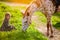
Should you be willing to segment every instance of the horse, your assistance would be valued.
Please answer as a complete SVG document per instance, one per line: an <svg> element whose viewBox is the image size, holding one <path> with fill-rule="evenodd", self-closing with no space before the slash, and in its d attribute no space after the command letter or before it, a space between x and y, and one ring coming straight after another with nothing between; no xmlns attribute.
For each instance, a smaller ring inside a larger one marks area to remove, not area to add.
<svg viewBox="0 0 60 40"><path fill-rule="evenodd" d="M51 21L51 18L54 13L55 10L55 7L53 3L51 0L35 0L30 3L30 5L27 7L26 11L23 13L22 28L23 31L26 31L29 26L31 24L31 18L34 12L39 11L42 12L44 14L47 20L47 36L49 36L50 35L50 37L53 37L53 28L52 28L52 21ZM50 35L49 31L51 32L51 35ZM49 30L49 29L51 29Z"/></svg>

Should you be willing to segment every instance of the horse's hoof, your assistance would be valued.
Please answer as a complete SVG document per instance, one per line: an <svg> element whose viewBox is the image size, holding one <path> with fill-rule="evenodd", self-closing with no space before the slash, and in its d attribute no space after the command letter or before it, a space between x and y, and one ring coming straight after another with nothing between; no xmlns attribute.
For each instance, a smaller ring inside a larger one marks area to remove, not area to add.
<svg viewBox="0 0 60 40"><path fill-rule="evenodd" d="M50 38L53 38L55 36L51 35Z"/></svg>

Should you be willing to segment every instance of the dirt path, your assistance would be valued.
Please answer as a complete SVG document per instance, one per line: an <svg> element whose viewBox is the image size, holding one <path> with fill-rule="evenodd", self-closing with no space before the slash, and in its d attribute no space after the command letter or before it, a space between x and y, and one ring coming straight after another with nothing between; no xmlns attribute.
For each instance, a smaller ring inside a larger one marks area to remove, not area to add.
<svg viewBox="0 0 60 40"><path fill-rule="evenodd" d="M46 33L46 29L47 31L46 25L47 24L45 24L40 21L39 21L37 16L32 16L32 21L33 19L36 24L36 27L35 28L40 32L42 32L47 38ZM49 40L60 40L60 30L58 30L54 28L53 29L54 33L54 37L52 38L50 38L48 37Z"/></svg>

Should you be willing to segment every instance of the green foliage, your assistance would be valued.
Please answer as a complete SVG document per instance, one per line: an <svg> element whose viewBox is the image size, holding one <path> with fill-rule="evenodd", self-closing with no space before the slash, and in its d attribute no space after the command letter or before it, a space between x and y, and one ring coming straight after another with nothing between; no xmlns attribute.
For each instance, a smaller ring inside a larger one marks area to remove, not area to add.
<svg viewBox="0 0 60 40"><path fill-rule="evenodd" d="M3 32L5 31L1 32L0 30L0 40L49 40L41 33L40 33L34 28L35 24L33 21L32 23L29 28L28 28L26 32L22 32L22 15L19 9L15 7L11 7L3 3L0 3L0 27L3 21L4 17L4 16L6 12L10 12L11 15L10 24L14 25L17 30L13 30L8 32Z"/></svg>
<svg viewBox="0 0 60 40"><path fill-rule="evenodd" d="M16 30L8 32L0 32L0 40L49 40L47 39L46 38L43 34L39 33L35 28L34 30L34 26L33 28L34 24L33 22L29 28L28 28L27 32L23 32L20 30Z"/></svg>

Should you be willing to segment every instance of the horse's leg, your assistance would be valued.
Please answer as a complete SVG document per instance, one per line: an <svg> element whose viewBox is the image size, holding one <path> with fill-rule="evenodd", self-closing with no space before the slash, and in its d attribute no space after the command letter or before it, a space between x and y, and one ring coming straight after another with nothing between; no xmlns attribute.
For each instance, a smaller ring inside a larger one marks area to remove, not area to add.
<svg viewBox="0 0 60 40"><path fill-rule="evenodd" d="M50 21L50 25L49 23L51 33L50 37L53 37L53 32L51 20Z"/></svg>
<svg viewBox="0 0 60 40"><path fill-rule="evenodd" d="M48 15L47 18L47 36L49 36L49 27L51 31L51 36L49 37L53 37L53 33L51 21L51 16Z"/></svg>
<svg viewBox="0 0 60 40"><path fill-rule="evenodd" d="M48 15L47 17L47 36L49 36L49 23L50 21Z"/></svg>

